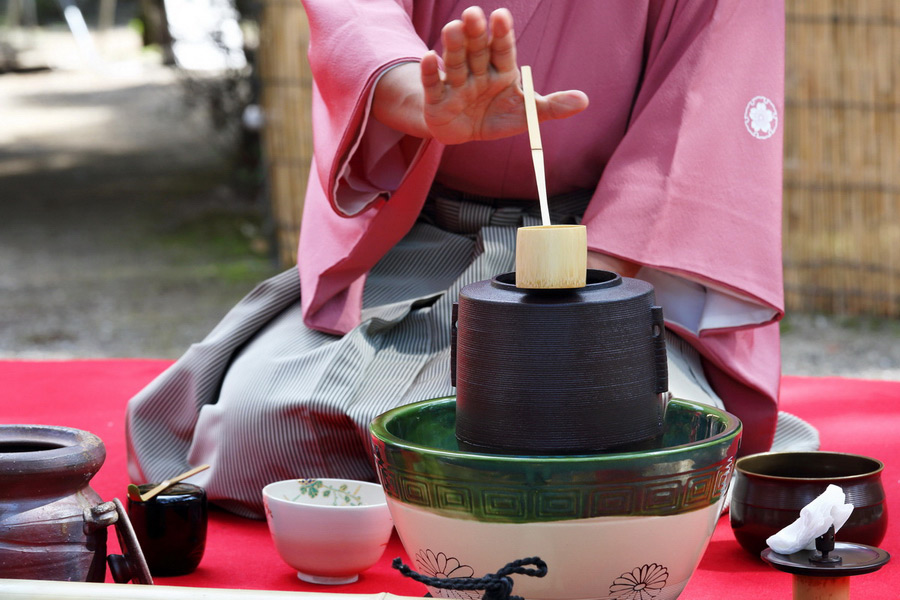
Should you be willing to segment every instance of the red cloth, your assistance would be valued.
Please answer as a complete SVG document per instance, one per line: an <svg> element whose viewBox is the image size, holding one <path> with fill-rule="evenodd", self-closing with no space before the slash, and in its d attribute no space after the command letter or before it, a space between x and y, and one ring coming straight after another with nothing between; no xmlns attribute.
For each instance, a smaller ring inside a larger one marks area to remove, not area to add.
<svg viewBox="0 0 900 600"><path fill-rule="evenodd" d="M90 360L56 362L0 361L0 423L59 425L87 430L104 439L108 459L90 485L105 499L124 498L127 483L124 429L124 406L128 399L171 363L163 360ZM782 408L807 420L819 429L824 450L864 454L885 462L883 477L889 513L900 514L900 409L900 383L838 378L811 378L785 377L782 384ZM214 509L211 515L207 549L198 571L188 576L156 579L158 584L209 587L357 593L387 592L410 596L423 596L425 587L402 577L389 567L395 555L408 559L395 536L379 564L362 574L358 583L331 588L302 583L277 555L264 522L247 520ZM742 550L734 539L726 516L720 521L700 566L681 597L685 600L758 600L762 598L791 598L791 576L774 570ZM874 574L853 577L850 590L854 598L895 598L900 587L900 569L894 561ZM895 556L900 550L900 535L895 524L889 524L887 536L880 546Z"/></svg>

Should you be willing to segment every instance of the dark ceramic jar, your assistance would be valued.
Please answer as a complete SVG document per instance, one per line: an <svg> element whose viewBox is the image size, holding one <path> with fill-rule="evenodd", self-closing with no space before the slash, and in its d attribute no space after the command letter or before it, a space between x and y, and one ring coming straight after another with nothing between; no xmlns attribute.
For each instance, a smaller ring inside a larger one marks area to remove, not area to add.
<svg viewBox="0 0 900 600"><path fill-rule="evenodd" d="M736 462L730 511L730 522L736 539L745 550L758 557L767 546L766 539L800 518L800 510L824 492L830 483L841 487L846 496L846 502L855 506L849 518L836 535L836 540L876 546L884 539L887 528L887 512L884 489L881 479L883 464L876 459L859 455L829 452L773 452L746 456Z"/></svg>
<svg viewBox="0 0 900 600"><path fill-rule="evenodd" d="M526 454L581 454L617 448L655 438L661 432L668 389L663 315L650 284L606 271L588 270L586 287L570 289L517 289L513 272L465 286L460 293L454 321L451 371L457 391L456 434L462 446L474 451Z"/></svg>
<svg viewBox="0 0 900 600"><path fill-rule="evenodd" d="M105 577L107 532L105 527L85 527L85 514L103 501L88 483L103 464L106 454L102 440L90 433L70 428L30 425L0 425L0 578L103 582Z"/></svg>

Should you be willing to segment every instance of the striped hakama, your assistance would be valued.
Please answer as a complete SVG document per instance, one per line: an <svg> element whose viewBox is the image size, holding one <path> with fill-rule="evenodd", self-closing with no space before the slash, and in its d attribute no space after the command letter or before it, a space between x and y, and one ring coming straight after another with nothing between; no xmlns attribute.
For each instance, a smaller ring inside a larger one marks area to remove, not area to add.
<svg viewBox="0 0 900 600"><path fill-rule="evenodd" d="M367 427L373 417L395 406L455 393L449 382L451 309L462 286L515 270L516 227L540 224L537 202L497 201L490 204L450 194L432 194L420 221L367 275L361 324L342 337L306 328L301 315L298 271L292 268L262 283L233 308L202 342L192 345L180 359L131 400L126 411L130 477L135 481L159 481L200 463L212 466L191 480L205 488L211 502L246 517L263 517L261 489L270 482L294 478L335 477L375 480ZM676 396L723 406L707 383L696 351L671 333L667 337L671 391ZM579 193L553 199L553 223L578 222L591 194ZM800 435L806 446L818 444L801 424Z"/></svg>

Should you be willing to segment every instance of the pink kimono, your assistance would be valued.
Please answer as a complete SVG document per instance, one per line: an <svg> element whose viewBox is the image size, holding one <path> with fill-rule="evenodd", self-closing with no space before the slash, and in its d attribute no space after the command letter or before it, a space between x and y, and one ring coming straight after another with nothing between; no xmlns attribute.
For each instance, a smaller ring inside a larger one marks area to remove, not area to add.
<svg viewBox="0 0 900 600"><path fill-rule="evenodd" d="M532 65L538 93L581 88L592 100L588 110L571 118L541 124L550 195L583 188L596 190L584 217L590 249L642 264L638 277L654 283L670 327L700 352L709 382L746 427L742 454L768 450L775 429L780 373L778 318L783 314L781 247L781 194L784 28L783 0L734 1L620 0L585 1L493 0L480 4L486 13L505 5L513 14L520 65ZM380 74L398 63L419 60L427 49L441 50L440 27L459 16L469 2L426 0L304 0L311 26L310 61L315 79L313 108L315 155L306 201L299 250L303 316L308 327L343 334L359 323L365 273L413 227L433 180L460 191L495 197L536 198L527 136L446 147L430 141L415 145L369 117L372 90Z"/></svg>

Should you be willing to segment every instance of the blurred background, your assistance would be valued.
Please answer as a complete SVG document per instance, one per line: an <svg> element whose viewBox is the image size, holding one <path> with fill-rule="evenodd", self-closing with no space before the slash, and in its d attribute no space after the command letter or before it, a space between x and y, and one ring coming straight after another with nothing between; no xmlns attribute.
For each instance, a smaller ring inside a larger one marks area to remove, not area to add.
<svg viewBox="0 0 900 600"><path fill-rule="evenodd" d="M306 61L307 23L298 0L0 0L0 358L49 359L112 357L176 357L205 334L255 283L293 264L311 149L309 124L310 76ZM900 380L900 3L895 0L787 0L786 100L781 122L785 132L784 207L784 257L787 316L782 323L784 373L795 375L833 375Z"/></svg>

